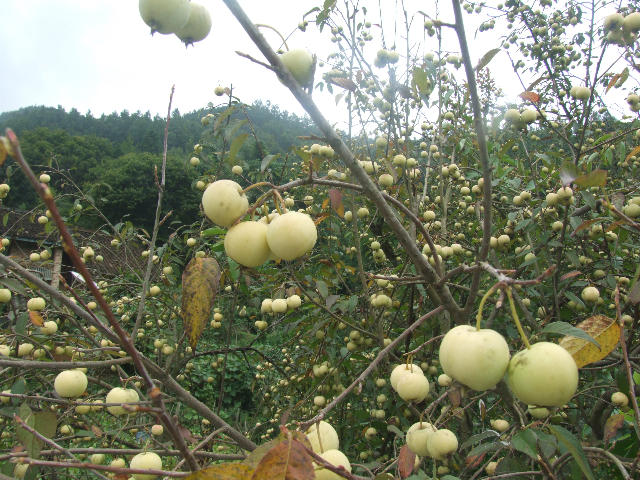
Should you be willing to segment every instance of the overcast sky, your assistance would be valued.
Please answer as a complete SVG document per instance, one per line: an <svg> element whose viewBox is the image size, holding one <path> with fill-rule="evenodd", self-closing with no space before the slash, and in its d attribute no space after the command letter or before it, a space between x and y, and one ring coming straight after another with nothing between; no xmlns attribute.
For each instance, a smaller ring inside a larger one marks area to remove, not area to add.
<svg viewBox="0 0 640 480"><path fill-rule="evenodd" d="M165 115L170 88L175 83L176 89L173 106L183 112L199 109L214 99L214 86L233 84L235 93L248 104L257 99L268 100L286 110L300 114L305 113L271 72L236 55L236 49L263 59L221 0L200 0L211 12L214 26L208 38L188 49L173 35L149 35L149 29L139 16L137 0L4 0L2 7L2 27L0 31L3 76L0 97L0 113L32 105L62 106L68 110L75 106L82 114L90 110L94 115L127 109L131 112L138 110ZM286 36L294 32L289 41L290 48L304 47L324 57L333 50L328 30L321 35L311 23L305 34L295 29L303 14L324 0L269 1L261 0L240 0L253 22L270 24ZM522 91L505 54L501 52L490 65L493 75L512 101ZM470 45L474 64L487 51L500 45L499 32L484 34L479 42L473 38L480 16L464 14L469 27ZM344 118L341 112L343 105L336 108L331 95L315 93L330 121L336 122ZM382 0L382 4L390 10L383 12L383 24L388 35L393 35L395 1ZM380 29L372 28L371 33L377 38L368 44L364 53L372 60L379 45ZM432 8L435 3L413 0L405 0L409 11ZM422 17L417 16L414 26L415 42L423 42ZM458 46L452 32L447 32L443 47L458 52ZM381 20L376 6L370 10L367 18L375 23ZM265 34L275 48L280 43L276 35L266 30ZM433 48L436 40L427 38L428 48L421 47L422 53ZM448 8L439 18L453 21ZM400 32L404 17L398 15Z"/></svg>

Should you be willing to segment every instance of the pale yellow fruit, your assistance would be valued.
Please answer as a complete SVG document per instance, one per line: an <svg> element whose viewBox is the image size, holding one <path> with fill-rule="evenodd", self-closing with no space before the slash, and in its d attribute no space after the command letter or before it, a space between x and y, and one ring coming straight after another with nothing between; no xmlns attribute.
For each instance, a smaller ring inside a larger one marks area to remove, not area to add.
<svg viewBox="0 0 640 480"><path fill-rule="evenodd" d="M103 454L92 454L90 458L90 463L97 465L101 465L104 463L105 459L105 455Z"/></svg>
<svg viewBox="0 0 640 480"><path fill-rule="evenodd" d="M475 390L483 391L493 387L502 379L507 370L510 358L508 345L504 338L498 332L488 329L481 329L477 332L475 327L468 325L461 325L452 329L445 335L440 348L439 359L444 372L452 378Z"/></svg>
<svg viewBox="0 0 640 480"><path fill-rule="evenodd" d="M556 344L548 342L539 342L513 356L509 365L508 372L508 380L510 388L518 399L526 404L538 406L562 406L571 400L577 388L579 378L577 366L572 356L563 348Z"/></svg>
<svg viewBox="0 0 640 480"><path fill-rule="evenodd" d="M126 463L124 459L122 458L116 458L111 461L110 466L118 468L124 468L126 465Z"/></svg>
<svg viewBox="0 0 640 480"><path fill-rule="evenodd" d="M495 430L501 433L505 432L509 427L509 422L505 420L501 419L499 419L494 421L492 425Z"/></svg>
<svg viewBox="0 0 640 480"><path fill-rule="evenodd" d="M75 370L66 370L57 375L54 383L54 387L58 395L64 398L77 397L83 394L87 388L88 382L86 375L83 372Z"/></svg>
<svg viewBox="0 0 640 480"><path fill-rule="evenodd" d="M288 308L293 309L300 307L301 303L301 298L297 295L292 295L286 299Z"/></svg>
<svg viewBox="0 0 640 480"><path fill-rule="evenodd" d="M268 227L263 223L251 221L243 222L230 228L224 240L225 251L228 256L240 264L247 267L256 267L260 266L266 262L271 254L271 250L267 241Z"/></svg>
<svg viewBox="0 0 640 480"><path fill-rule="evenodd" d="M33 311L41 311L45 309L46 303L44 299L40 297L30 299L27 303L27 306L28 310Z"/></svg>
<svg viewBox="0 0 640 480"><path fill-rule="evenodd" d="M18 349L18 357L22 357L28 355L33 351L34 347L34 345L29 343L21 343Z"/></svg>
<svg viewBox="0 0 640 480"><path fill-rule="evenodd" d="M275 313L284 313L286 312L288 307L287 302L285 299L277 299L272 301L272 311Z"/></svg>
<svg viewBox="0 0 640 480"><path fill-rule="evenodd" d="M137 455L130 461L130 468L147 470L149 469L158 470L162 470L162 460L158 455L152 452L145 452ZM131 476L136 480L154 480L158 475L142 474L136 473Z"/></svg>
<svg viewBox="0 0 640 480"><path fill-rule="evenodd" d="M12 295L10 290L6 289L0 289L0 303L6 303L10 301Z"/></svg>
<svg viewBox="0 0 640 480"><path fill-rule="evenodd" d="M151 429L151 431L152 435L157 436L162 435L163 433L163 426L161 425L153 425Z"/></svg>
<svg viewBox="0 0 640 480"><path fill-rule="evenodd" d="M202 201L203 208L208 218L214 223L220 226L226 227L230 227L242 216L248 211L248 200L240 185L230 180L219 180L209 185L203 194Z"/></svg>
<svg viewBox="0 0 640 480"><path fill-rule="evenodd" d="M636 32L640 29L640 12L634 12L627 15L624 19L622 26L622 28L625 33Z"/></svg>
<svg viewBox="0 0 640 480"><path fill-rule="evenodd" d="M267 239L268 245L272 252L279 258L286 260L293 260L304 255L312 249L316 242L317 238L317 230L313 221L310 216L299 212L289 212L275 218L269 225L267 231Z"/></svg>
<svg viewBox="0 0 640 480"><path fill-rule="evenodd" d="M533 418L539 419L543 419L549 416L551 413L549 409L544 407L536 407L532 405L528 405L528 411Z"/></svg>
<svg viewBox="0 0 640 480"><path fill-rule="evenodd" d="M127 404L140 401L137 392L133 389L117 387L111 390L107 395L105 401L107 403L114 403ZM119 406L110 406L106 408L112 415L126 415L132 413Z"/></svg>
<svg viewBox="0 0 640 480"><path fill-rule="evenodd" d="M624 406L628 405L629 401L627 395L621 392L614 392L616 393L612 394L611 400L615 405Z"/></svg>
<svg viewBox="0 0 640 480"><path fill-rule="evenodd" d="M429 423L423 422L418 422L411 426L407 432L406 441L409 449L417 455L423 457L427 457L431 456L428 449L428 437L437 430Z"/></svg>
<svg viewBox="0 0 640 480"><path fill-rule="evenodd" d="M330 424L325 421L320 421L318 429L314 423L307 431L306 434L314 452L319 454L327 451L339 449L339 439L336 431ZM322 448L320 447L320 443L322 444Z"/></svg>
<svg viewBox="0 0 640 480"><path fill-rule="evenodd" d="M526 109L521 112L520 117L521 121L529 124L535 122L537 119L537 111L533 109Z"/></svg>
<svg viewBox="0 0 640 480"><path fill-rule="evenodd" d="M430 435L428 441L428 449L431 455L437 460L442 460L447 456L456 451L458 447L458 440L454 433L446 429L441 429Z"/></svg>
<svg viewBox="0 0 640 480"><path fill-rule="evenodd" d="M190 4L189 0L139 0L139 12L143 20L151 29L152 34L156 32L163 34L169 34L177 31L184 27L189 19L190 13Z"/></svg>
<svg viewBox="0 0 640 480"><path fill-rule="evenodd" d="M395 367L390 376L390 382L393 389L397 391L397 384L399 379L404 375L408 373L418 372L422 372L419 366L412 364L406 365L408 364L402 364L396 367Z"/></svg>
<svg viewBox="0 0 640 480"><path fill-rule="evenodd" d="M210 14L204 6L190 1L190 14L187 23L179 30L174 33L187 47L206 38L210 32L212 23Z"/></svg>
<svg viewBox="0 0 640 480"><path fill-rule="evenodd" d="M51 335L57 332L58 328L57 322L53 321L46 321L42 327L40 327L41 333L45 335Z"/></svg>
<svg viewBox="0 0 640 480"><path fill-rule="evenodd" d="M421 369L419 372L407 373L399 378L397 385L397 391L399 396L405 401L418 403L425 399L429 392L429 382L422 372Z"/></svg>
<svg viewBox="0 0 640 480"><path fill-rule="evenodd" d="M326 451L319 455L327 462L335 466L342 466L347 472L351 473L351 467L350 463L345 455L336 449ZM337 474L314 463L314 467L316 478L316 480L343 480L343 478Z"/></svg>
<svg viewBox="0 0 640 480"><path fill-rule="evenodd" d="M19 480L24 478L29 467L29 464L17 464L14 468L13 474L14 478L18 479Z"/></svg>
<svg viewBox="0 0 640 480"><path fill-rule="evenodd" d="M301 87L305 87L310 82L313 62L313 57L307 50L301 49L293 49L284 53L279 57L285 66Z"/></svg>

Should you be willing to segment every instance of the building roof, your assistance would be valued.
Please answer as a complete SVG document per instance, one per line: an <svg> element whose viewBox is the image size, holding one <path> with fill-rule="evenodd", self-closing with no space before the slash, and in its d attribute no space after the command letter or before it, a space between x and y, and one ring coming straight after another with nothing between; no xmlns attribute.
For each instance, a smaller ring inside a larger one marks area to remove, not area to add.
<svg viewBox="0 0 640 480"><path fill-rule="evenodd" d="M148 260L142 258L142 252L148 248L139 237L126 243L126 247L122 244L116 247L111 246L111 240L115 237L101 231L95 231L75 226L68 226L77 248L91 246L96 256L101 255L104 260L100 263L94 261L88 264L89 269L98 279L110 277L132 270L144 272ZM39 215L35 211L16 210L0 206L0 237L25 242L34 242L34 250L49 248L61 247L60 236L56 227L52 222L46 225L39 224L37 220ZM158 272L151 272L154 277ZM158 270L157 266L154 270Z"/></svg>

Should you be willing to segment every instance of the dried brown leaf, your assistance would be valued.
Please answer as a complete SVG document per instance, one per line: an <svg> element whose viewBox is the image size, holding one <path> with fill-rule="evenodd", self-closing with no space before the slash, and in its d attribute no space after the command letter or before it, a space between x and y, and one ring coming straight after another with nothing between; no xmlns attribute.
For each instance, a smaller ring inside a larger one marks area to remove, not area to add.
<svg viewBox="0 0 640 480"><path fill-rule="evenodd" d="M625 423L624 414L616 414L608 418L605 424L604 431L604 440L605 444L609 442L616 434L617 432Z"/></svg>
<svg viewBox="0 0 640 480"><path fill-rule="evenodd" d="M405 479L411 475L413 471L415 462L416 455L406 444L401 448L398 460L398 469L401 479Z"/></svg>
<svg viewBox="0 0 640 480"><path fill-rule="evenodd" d="M354 92L357 90L357 86L352 80L340 77L329 77L329 82L335 85L343 88L352 92Z"/></svg>
<svg viewBox="0 0 640 480"><path fill-rule="evenodd" d="M260 461L252 476L252 480L292 480L307 479L311 480L316 478L312 461L304 446L289 434L285 440L269 450Z"/></svg>
<svg viewBox="0 0 640 480"><path fill-rule="evenodd" d="M221 270L216 260L212 258L195 258L189 262L182 275L183 296L182 301L182 309L183 323L191 348L195 350L200 337L208 321L217 295L221 274Z"/></svg>
<svg viewBox="0 0 640 480"><path fill-rule="evenodd" d="M536 92L525 91L518 95L518 96L524 100L528 100L535 103L539 102L540 98L539 94L535 93Z"/></svg>

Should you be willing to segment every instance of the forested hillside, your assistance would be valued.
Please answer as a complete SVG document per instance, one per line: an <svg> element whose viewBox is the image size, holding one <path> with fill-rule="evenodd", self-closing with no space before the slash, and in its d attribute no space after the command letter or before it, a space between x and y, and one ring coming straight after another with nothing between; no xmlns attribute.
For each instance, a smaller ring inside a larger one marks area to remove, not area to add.
<svg viewBox="0 0 640 480"><path fill-rule="evenodd" d="M71 195L62 199L62 206L72 208L79 187L100 209L110 221L117 223L125 216L134 223L147 228L151 228L157 193L153 173L154 165L160 165L166 119L149 113L123 111L97 117L88 112L82 115L76 108L33 106L0 114L0 129L12 128L20 138L24 154L36 171L54 169L66 172L73 183L54 175L52 185L56 193ZM173 218L189 224L197 219L199 192L193 187L198 176L207 171L207 165L191 166L188 161L192 155L194 144L211 141L201 119L208 114L221 111L226 105L215 106L210 103L207 109L182 114L175 108L172 113L168 138L169 156L168 160L167 185L170 200L165 201L165 213L173 211ZM302 143L297 137L318 132L308 120L281 110L275 105L258 101L245 110L261 144L259 149L251 136L238 154L239 161L258 166L262 155L284 153L294 144ZM0 176L22 194L9 196L3 203L7 206L24 209L34 208L38 204L35 192L27 186L26 179L10 159L0 170ZM101 224L101 219L85 215L82 220L87 227L98 228ZM236 122L247 117L240 111L231 120ZM240 131L252 132L246 124Z"/></svg>

